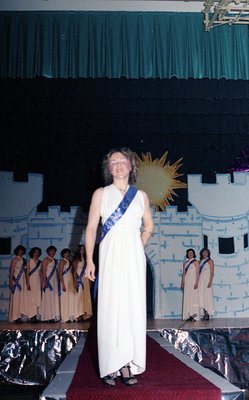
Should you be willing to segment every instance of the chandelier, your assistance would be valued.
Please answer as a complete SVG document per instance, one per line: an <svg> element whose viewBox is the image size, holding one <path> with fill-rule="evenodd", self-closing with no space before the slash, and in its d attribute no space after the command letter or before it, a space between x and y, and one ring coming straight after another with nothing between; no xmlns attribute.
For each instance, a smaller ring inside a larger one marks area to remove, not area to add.
<svg viewBox="0 0 249 400"><path fill-rule="evenodd" d="M210 31L212 28L226 24L230 25L237 24L249 24L249 0L236 0L232 1L228 0L209 0L204 3L204 8L203 12L205 17L204 21L205 27L205 31Z"/></svg>

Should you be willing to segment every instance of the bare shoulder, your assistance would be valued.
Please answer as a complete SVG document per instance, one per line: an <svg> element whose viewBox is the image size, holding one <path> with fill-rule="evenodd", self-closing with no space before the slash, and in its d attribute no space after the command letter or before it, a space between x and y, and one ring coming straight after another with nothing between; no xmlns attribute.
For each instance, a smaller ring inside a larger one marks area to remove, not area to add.
<svg viewBox="0 0 249 400"><path fill-rule="evenodd" d="M18 257L14 257L11 261L11 265L15 266L19 259Z"/></svg>
<svg viewBox="0 0 249 400"><path fill-rule="evenodd" d="M145 203L149 204L149 199L147 193L142 190L139 190L139 191L142 195L144 199Z"/></svg>
<svg viewBox="0 0 249 400"><path fill-rule="evenodd" d="M105 188L101 187L97 189L96 189L93 194L92 197L92 201L97 202L101 200L103 195L104 189Z"/></svg>

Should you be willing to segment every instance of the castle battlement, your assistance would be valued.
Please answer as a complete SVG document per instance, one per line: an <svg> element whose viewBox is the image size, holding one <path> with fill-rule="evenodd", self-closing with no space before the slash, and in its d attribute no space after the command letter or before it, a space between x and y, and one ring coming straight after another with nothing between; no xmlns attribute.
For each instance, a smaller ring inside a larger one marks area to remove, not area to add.
<svg viewBox="0 0 249 400"><path fill-rule="evenodd" d="M11 217L24 216L28 215L31 209L36 206L42 201L43 191L43 175L39 174L29 173L27 182L18 182L14 181L14 176L13 172L5 171L0 171L0 189L1 193L0 202L0 217ZM17 205L17 200L18 202L18 208Z"/></svg>
<svg viewBox="0 0 249 400"><path fill-rule="evenodd" d="M249 173L245 172L235 174L234 183L231 183L231 179L230 174L216 174L216 184L210 184L202 183L202 175L188 175L188 197L191 204L197 208L201 215L209 216L213 218L227 218L231 217L235 218L247 214L249 210L249 205L248 201L249 193ZM226 200L224 202L224 195ZM207 197L209 200L207 203Z"/></svg>
<svg viewBox="0 0 249 400"><path fill-rule="evenodd" d="M177 224L188 224L201 223L201 219L200 215L194 206L188 206L187 211L178 211L177 207L175 206L167 206L165 211L163 212L159 212L153 211L153 220L161 224L170 224L168 223Z"/></svg>

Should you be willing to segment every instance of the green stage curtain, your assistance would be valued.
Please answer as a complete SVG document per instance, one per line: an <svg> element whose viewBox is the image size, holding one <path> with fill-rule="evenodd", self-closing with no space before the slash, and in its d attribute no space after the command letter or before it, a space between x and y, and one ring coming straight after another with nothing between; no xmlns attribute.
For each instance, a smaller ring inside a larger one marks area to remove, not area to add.
<svg viewBox="0 0 249 400"><path fill-rule="evenodd" d="M125 12L48 12L0 12L0 78L32 78L38 76L53 78L153 78L169 78L176 77L180 79L194 78L199 79L205 78L214 79L249 79L249 42L247 25L227 26L218 27L209 32L204 31L203 15L199 13Z"/></svg>

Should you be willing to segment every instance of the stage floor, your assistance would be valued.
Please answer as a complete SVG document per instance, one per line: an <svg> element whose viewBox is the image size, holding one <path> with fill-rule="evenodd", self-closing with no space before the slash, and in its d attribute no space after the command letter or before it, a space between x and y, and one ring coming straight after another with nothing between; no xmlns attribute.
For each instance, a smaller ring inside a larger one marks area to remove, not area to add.
<svg viewBox="0 0 249 400"><path fill-rule="evenodd" d="M188 356L175 349L173 344L159 334L164 330L178 330L179 328L184 331L192 331L212 329L227 329L231 328L238 329L249 329L249 318L214 318L208 321L189 322L184 322L179 319L156 319L148 318L147 323L147 331L149 335L168 351L209 380L221 389L222 393L222 400L242 399L247 398L247 392L229 383L227 380L199 364ZM72 379L77 363L78 358L82 351L84 346L86 336L91 323L90 321L65 323L58 322L54 323L48 323L44 322L38 323L32 323L28 322L22 323L10 323L2 321L0 324L0 330L3 333L7 331L59 331L76 331L81 332L81 337L77 344L59 367L54 378L41 395L39 400L55 399L57 400L66 399L66 392Z"/></svg>
<svg viewBox="0 0 249 400"><path fill-rule="evenodd" d="M222 328L249 328L249 318L213 318L208 321L204 321L186 322L182 325L184 321L180 319L157 319L147 318L147 331L159 331L165 329L179 329L180 325L182 329L187 330ZM44 322L34 323L27 322L21 323L10 323L6 321L0 321L0 330L55 330L66 329L79 330L85 332L87 332L90 326L91 322L86 321L84 322L77 322L63 323L59 322L51 323Z"/></svg>

